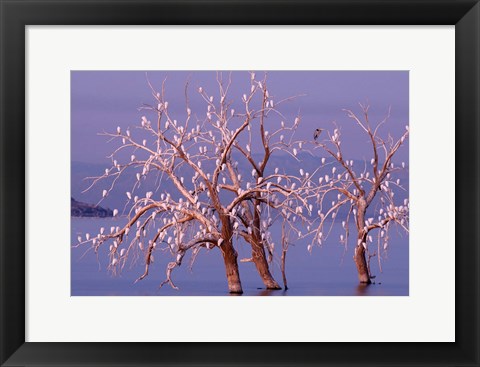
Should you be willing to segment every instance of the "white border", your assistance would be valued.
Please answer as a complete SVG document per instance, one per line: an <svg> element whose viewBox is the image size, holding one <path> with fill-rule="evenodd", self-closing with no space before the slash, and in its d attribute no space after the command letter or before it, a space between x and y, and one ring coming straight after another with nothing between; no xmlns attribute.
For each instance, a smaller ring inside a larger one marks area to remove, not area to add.
<svg viewBox="0 0 480 367"><path fill-rule="evenodd" d="M430 27L224 27L219 32L217 27L130 27L126 28L29 26L26 31L27 77L27 212L26 337L29 342L80 341L425 341L455 341L454 295L455 227L454 32L454 26ZM69 70L124 70L224 69L291 70L410 70L411 94L410 174L411 178L410 297L148 297L69 297L69 230L70 106ZM213 57L204 57L209 42L223 48ZM439 176L442 182L429 186Z"/></svg>

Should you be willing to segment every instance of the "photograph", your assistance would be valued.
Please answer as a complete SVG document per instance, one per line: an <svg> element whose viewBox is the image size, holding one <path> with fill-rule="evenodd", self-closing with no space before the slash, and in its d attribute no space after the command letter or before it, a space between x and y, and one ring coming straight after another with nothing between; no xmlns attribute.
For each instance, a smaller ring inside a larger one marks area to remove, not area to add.
<svg viewBox="0 0 480 367"><path fill-rule="evenodd" d="M71 202L70 296L409 296L409 70L402 70L70 70Z"/></svg>

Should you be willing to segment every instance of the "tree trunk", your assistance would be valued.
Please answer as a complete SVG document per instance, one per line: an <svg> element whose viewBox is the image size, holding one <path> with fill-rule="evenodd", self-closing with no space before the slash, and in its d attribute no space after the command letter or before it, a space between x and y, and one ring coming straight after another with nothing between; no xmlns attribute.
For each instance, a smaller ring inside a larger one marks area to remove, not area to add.
<svg viewBox="0 0 480 367"><path fill-rule="evenodd" d="M360 283L363 283L370 284L371 282L368 270L365 254L365 249L361 243L360 245L359 245L355 248L355 252L354 259L357 269L359 279Z"/></svg>
<svg viewBox="0 0 480 367"><path fill-rule="evenodd" d="M258 242L256 243L251 243L252 251L252 258L258 272L263 282L267 289L282 289L270 273L268 264L263 246Z"/></svg>
<svg viewBox="0 0 480 367"><path fill-rule="evenodd" d="M234 247L231 239L232 239L233 234L230 222L228 216L221 214L220 219L223 225L221 230L222 236L224 240L221 246L221 250L224 261L229 291L231 293L235 293L239 294L243 293L240 278L237 259L237 253Z"/></svg>
<svg viewBox="0 0 480 367"><path fill-rule="evenodd" d="M226 241L222 246L222 253L224 261L229 291L231 293L236 293L241 294L243 292L240 279L238 266L237 259L237 253L233 247L231 241Z"/></svg>
<svg viewBox="0 0 480 367"><path fill-rule="evenodd" d="M362 195L358 201L357 223L358 237L358 242L355 248L354 259L357 269L359 279L360 283L370 284L371 282L366 259L365 256L365 249L362 243L366 243L368 231L364 228L365 224L365 216L366 210L368 206L366 201Z"/></svg>

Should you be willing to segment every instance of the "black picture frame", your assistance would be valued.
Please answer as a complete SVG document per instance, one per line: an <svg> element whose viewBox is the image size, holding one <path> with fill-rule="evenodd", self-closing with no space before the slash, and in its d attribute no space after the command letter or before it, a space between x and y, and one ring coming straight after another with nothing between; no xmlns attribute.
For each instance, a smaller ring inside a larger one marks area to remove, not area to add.
<svg viewBox="0 0 480 367"><path fill-rule="evenodd" d="M284 366L329 365L408 366L447 365L480 366L479 272L479 132L480 6L478 1L429 0L344 0L330 1L240 0L156 1L134 0L62 1L40 0L0 0L1 47L0 134L1 139L0 174L0 294L1 298L0 321L0 362L2 366L96 365L223 366ZM456 298L456 341L452 343L197 343L29 343L25 341L25 150L25 26L30 25L140 25L168 24L221 25L364 25L455 25L456 97L456 172L456 207L455 234Z"/></svg>

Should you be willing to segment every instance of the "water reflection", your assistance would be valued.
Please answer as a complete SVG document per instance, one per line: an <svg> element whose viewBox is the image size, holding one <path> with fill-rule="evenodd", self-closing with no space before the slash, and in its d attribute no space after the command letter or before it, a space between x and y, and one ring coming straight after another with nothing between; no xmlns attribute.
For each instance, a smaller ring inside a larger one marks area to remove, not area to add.
<svg viewBox="0 0 480 367"><path fill-rule="evenodd" d="M363 283L359 283L356 288L356 295L359 296L363 296L368 295L368 292L367 292L369 288L367 288L373 286L370 284Z"/></svg>

